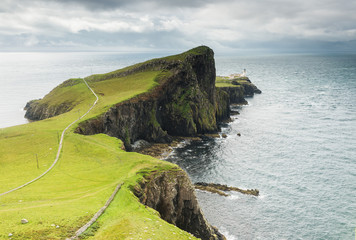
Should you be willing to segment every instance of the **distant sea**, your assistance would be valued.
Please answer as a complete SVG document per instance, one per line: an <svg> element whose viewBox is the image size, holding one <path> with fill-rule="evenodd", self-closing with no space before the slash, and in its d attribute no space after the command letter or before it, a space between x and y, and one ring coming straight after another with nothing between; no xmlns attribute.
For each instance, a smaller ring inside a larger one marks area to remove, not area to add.
<svg viewBox="0 0 356 240"><path fill-rule="evenodd" d="M127 53L73 52L40 52L14 53L0 52L0 128L27 123L27 121L24 117L24 113L23 109L29 100L42 98L55 87L64 81L70 78L85 77L92 74L105 73L112 71L143 61L163 55L155 54Z"/></svg>
<svg viewBox="0 0 356 240"><path fill-rule="evenodd" d="M245 106L235 107L240 113L232 123L222 125L222 132L227 134L227 138L187 142L171 154L167 160L176 163L188 172L193 182L199 181L220 183L243 188L258 188L261 196L256 197L233 193L229 197L198 191L197 195L201 206L208 221L220 229L229 240L242 239L355 239L356 217L356 55L340 54L331 55L285 55L243 56L216 56L217 75L226 75L246 70L250 79L262 90L262 94L247 99L249 104ZM95 53L0 53L0 128L25 123L23 108L28 100L42 97L58 84L71 77L83 77L91 74L109 72L139 62L164 55L150 54Z"/></svg>

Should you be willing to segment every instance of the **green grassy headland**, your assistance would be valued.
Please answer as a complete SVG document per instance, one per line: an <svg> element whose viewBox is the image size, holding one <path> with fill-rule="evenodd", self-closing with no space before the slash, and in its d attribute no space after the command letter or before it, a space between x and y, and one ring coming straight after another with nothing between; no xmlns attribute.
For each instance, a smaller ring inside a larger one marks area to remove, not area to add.
<svg viewBox="0 0 356 240"><path fill-rule="evenodd" d="M64 239L71 236L95 214L105 203L114 190L118 183L124 183L110 206L94 225L86 231L82 237L92 239L194 239L192 235L162 220L156 211L142 205L130 190L144 175L154 171L161 171L176 168L175 165L148 156L121 150L122 142L115 138L102 134L87 136L73 133L79 123L72 126L65 135L62 152L58 163L49 173L39 180L19 190L0 197L0 239L9 239L12 233L11 239ZM71 104L72 111L44 120L23 125L0 129L0 193L7 191L33 179L48 169L54 160L58 147L59 137L64 128L88 110L96 99L81 79L71 79L58 86L41 100L50 106L60 104L64 102ZM147 71L135 73L124 77L112 77L114 73L126 71L138 65L106 74L94 75L87 78L89 84L99 97L99 101L92 111L86 116L81 121L100 115L113 105L148 91L158 84L160 77L169 73L162 71ZM177 55L166 59L177 59L185 56ZM27 219L30 223L20 224L23 218Z"/></svg>

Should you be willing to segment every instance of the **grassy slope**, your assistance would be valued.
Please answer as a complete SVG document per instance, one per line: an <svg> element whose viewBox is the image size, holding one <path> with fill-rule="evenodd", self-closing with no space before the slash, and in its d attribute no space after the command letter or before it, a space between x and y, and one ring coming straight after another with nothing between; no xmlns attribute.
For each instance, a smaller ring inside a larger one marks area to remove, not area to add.
<svg viewBox="0 0 356 240"><path fill-rule="evenodd" d="M128 153L120 149L121 141L102 134L91 136L73 134L74 126L66 134L60 159L55 168L40 180L24 188L4 196L0 197L0 239L8 239L8 234L13 233L12 239L63 239L70 236L102 207L113 191L116 185L121 182L125 183L106 212L99 219L98 223L87 232L87 237L96 232L94 239L148 239L194 239L191 235L165 222L158 217L154 210L143 207L128 189L142 176L140 169L169 169L176 166L147 156L134 153ZM85 112L93 102L95 98L82 81L76 80L76 84L72 86L64 86L57 88L43 99L49 104L54 104L60 97L70 101L72 96L77 104L70 112L45 120L24 125L0 129L0 189L1 193L24 183L36 177L46 170L54 160L58 146L58 136L65 127ZM101 113L114 104L132 97L148 90L157 84L155 80L159 72L144 72L121 78L111 79L104 81L94 82L90 85L100 95L99 103L85 119L93 117ZM19 222L25 217L30 222L24 225ZM39 170L37 166L35 153L39 160Z"/></svg>

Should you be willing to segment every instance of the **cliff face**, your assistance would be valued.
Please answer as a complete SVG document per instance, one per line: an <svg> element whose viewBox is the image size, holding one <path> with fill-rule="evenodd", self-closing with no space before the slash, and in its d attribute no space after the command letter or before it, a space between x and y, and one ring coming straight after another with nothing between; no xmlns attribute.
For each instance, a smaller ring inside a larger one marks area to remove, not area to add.
<svg viewBox="0 0 356 240"><path fill-rule="evenodd" d="M222 121L230 118L230 103L233 103L233 101L231 101L230 93L225 91L221 88L216 88L216 108L217 112L216 113L217 121L220 122Z"/></svg>
<svg viewBox="0 0 356 240"><path fill-rule="evenodd" d="M183 170L176 169L162 172L154 172L150 175L144 178L139 185L136 186L134 190L135 195L139 198L142 203L156 210L160 213L162 219L177 226L182 229L193 234L195 236L204 240L216 240L225 239L225 237L218 232L216 228L210 226L206 219L205 219L199 206L194 192L194 188L187 175Z"/></svg>
<svg viewBox="0 0 356 240"><path fill-rule="evenodd" d="M241 86L238 86L234 87L220 87L219 89L227 93L228 94L230 103L241 104L247 104L247 102L244 97L245 97L245 92L243 87Z"/></svg>
<svg viewBox="0 0 356 240"><path fill-rule="evenodd" d="M210 48L204 47L200 47L183 54L179 60L157 60L149 63L148 67L143 66L139 67L145 69L162 69L166 74L158 80L160 84L150 92L118 104L102 115L94 119L89 120L80 124L76 132L83 134L88 134L105 133L111 136L117 137L123 140L126 148L130 150L132 142L141 139L153 142L171 142L171 136L177 135L182 136L193 136L197 134L204 133L214 132L218 130L217 121L221 120L229 115L229 99L226 93L222 91L217 91L215 87L215 70L214 53Z"/></svg>
<svg viewBox="0 0 356 240"><path fill-rule="evenodd" d="M35 100L29 101L26 105L24 109L26 110L25 117L31 120L41 120L49 118L69 111L73 109L77 103L81 102L81 96L76 96L70 99L66 98L65 92L69 90L74 86L83 81L80 79L70 79L65 81L54 89L42 99ZM55 97L61 100L52 102L49 100L54 98L53 95L57 92L61 92L62 94Z"/></svg>
<svg viewBox="0 0 356 240"><path fill-rule="evenodd" d="M25 117L27 119L36 121L37 120L41 120L49 118L66 112L70 111L73 107L72 103L66 102L64 102L54 106L50 106L47 104L41 104L41 100L37 100L33 100L27 103L24 109L26 110Z"/></svg>
<svg viewBox="0 0 356 240"><path fill-rule="evenodd" d="M225 91L229 96L230 103L235 104L248 104L244 97L252 97L255 93L260 94L261 92L249 79L248 77L238 77L234 79L230 79L227 77L223 77L219 76L218 78L217 76L217 83L218 89Z"/></svg>

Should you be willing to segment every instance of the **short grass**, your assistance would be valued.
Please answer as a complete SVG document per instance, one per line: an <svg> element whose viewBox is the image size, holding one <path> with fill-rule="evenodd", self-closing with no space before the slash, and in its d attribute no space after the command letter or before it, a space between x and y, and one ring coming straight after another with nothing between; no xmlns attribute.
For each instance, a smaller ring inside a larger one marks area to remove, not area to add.
<svg viewBox="0 0 356 240"><path fill-rule="evenodd" d="M58 105L64 103L71 104L69 105L75 106L86 100L87 94L87 89L83 88L83 83L82 79L70 79L55 88L42 99L41 98L41 103L45 104L49 106L54 105Z"/></svg>
<svg viewBox="0 0 356 240"><path fill-rule="evenodd" d="M93 216L105 203L118 183L125 183L110 206L95 225L86 232L85 236L91 239L168 239L194 239L191 235L160 219L155 211L144 207L129 190L141 176L138 172L143 169L170 169L177 166L141 154L125 152L119 148L123 145L121 141L103 134L87 136L72 133L76 126L72 126L67 132L59 162L48 174L36 182L14 192L0 197L0 239L9 239L8 234L12 234L11 239L64 239L70 236ZM8 128L0 129L0 193L4 192L22 184L36 177L46 170L53 162L57 151L59 135L66 126L88 110L95 98L82 81L75 80L76 85L64 86L54 89L45 100L49 104L57 104L59 97L70 101L72 96L76 104L70 112L45 120ZM150 71L121 78L111 79L91 83L92 87L99 96L99 102L93 110L83 120L97 116L114 104L133 97L141 93L148 91L157 84L157 77L161 72ZM20 224L23 218L27 219L30 223Z"/></svg>
<svg viewBox="0 0 356 240"><path fill-rule="evenodd" d="M158 84L157 82L157 78L162 71L148 71L134 74L126 77L109 79L104 81L94 82L91 85L94 91L101 96L101 101L99 101L98 106L91 115L99 114L104 112L110 107L114 104L118 103L132 97L142 93L151 89Z"/></svg>
<svg viewBox="0 0 356 240"><path fill-rule="evenodd" d="M172 239L176 240L185 239L197 239L188 233L183 231L176 227L167 223L159 217L158 213L154 210L146 207L134 200L135 198L130 190L124 185L116 197L116 199L103 217L91 228L82 235L86 236L89 239L100 239L104 240L109 239L157 239L161 240ZM100 227L97 230L96 227Z"/></svg>
<svg viewBox="0 0 356 240"><path fill-rule="evenodd" d="M229 77L223 76L218 76L216 77L215 86L218 87L240 87L237 85L232 84L232 79L229 79ZM249 79L246 77L241 77L239 78L234 78L233 80L238 82L238 83L242 85L245 84L250 84L247 80Z"/></svg>
<svg viewBox="0 0 356 240"><path fill-rule="evenodd" d="M237 86L232 84L230 79L228 78L230 77L221 76L217 76L215 82L215 86L218 87L235 87Z"/></svg>

